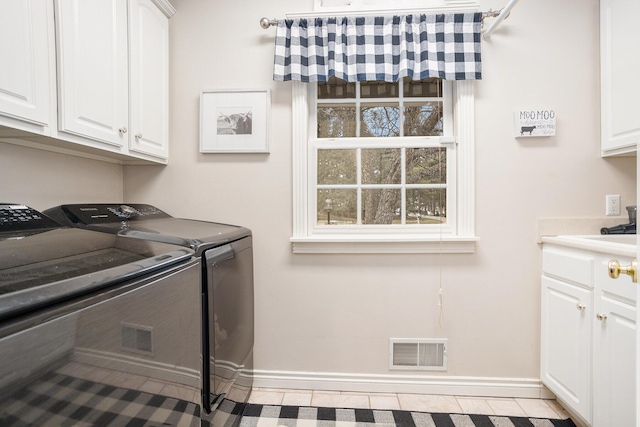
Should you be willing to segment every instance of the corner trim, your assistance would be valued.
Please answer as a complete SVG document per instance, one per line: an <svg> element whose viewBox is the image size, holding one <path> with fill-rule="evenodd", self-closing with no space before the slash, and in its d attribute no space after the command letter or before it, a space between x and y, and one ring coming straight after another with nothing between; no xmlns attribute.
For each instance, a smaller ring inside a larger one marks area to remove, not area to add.
<svg viewBox="0 0 640 427"><path fill-rule="evenodd" d="M168 0L151 0L156 7L168 18L170 19L176 13L176 9L175 8Z"/></svg>

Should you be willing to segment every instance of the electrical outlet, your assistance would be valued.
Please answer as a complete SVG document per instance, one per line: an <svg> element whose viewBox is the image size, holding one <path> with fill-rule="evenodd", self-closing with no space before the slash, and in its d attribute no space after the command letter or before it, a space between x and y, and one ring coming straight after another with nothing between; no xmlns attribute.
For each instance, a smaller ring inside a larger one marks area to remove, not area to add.
<svg viewBox="0 0 640 427"><path fill-rule="evenodd" d="M606 216L613 216L620 215L621 210L620 209L620 195L606 195Z"/></svg>

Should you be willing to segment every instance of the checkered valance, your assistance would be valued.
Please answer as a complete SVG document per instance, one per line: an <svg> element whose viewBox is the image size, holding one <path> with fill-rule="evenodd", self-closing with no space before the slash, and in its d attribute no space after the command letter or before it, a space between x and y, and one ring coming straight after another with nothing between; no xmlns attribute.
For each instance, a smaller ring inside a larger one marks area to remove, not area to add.
<svg viewBox="0 0 640 427"><path fill-rule="evenodd" d="M305 82L326 81L333 76L349 82L358 81L382 81L393 82L407 76L415 80L431 77L436 77L448 80L481 79L481 13L458 13L453 14L389 16L385 17L352 17L279 20L277 28L274 67L274 81L296 80Z"/></svg>

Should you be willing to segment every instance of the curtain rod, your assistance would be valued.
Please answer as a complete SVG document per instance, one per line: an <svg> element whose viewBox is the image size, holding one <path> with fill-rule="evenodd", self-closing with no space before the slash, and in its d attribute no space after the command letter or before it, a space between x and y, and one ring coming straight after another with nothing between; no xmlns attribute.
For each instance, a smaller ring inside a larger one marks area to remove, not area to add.
<svg viewBox="0 0 640 427"><path fill-rule="evenodd" d="M508 17L510 11L518 0L511 0L502 10L496 11L490 10L486 12L482 12L482 19L490 17L496 17L498 18L485 33L485 37L488 38L495 29L500 22ZM263 29L267 29L273 26L277 26L279 20L263 17L260 21L260 25ZM491 33L488 32L491 30Z"/></svg>
<svg viewBox="0 0 640 427"><path fill-rule="evenodd" d="M500 10L500 12L496 19L487 29L483 31L483 38L489 39L491 35L504 19L506 19L510 14L511 10L519 0L510 0L504 8ZM484 19L484 14L483 17Z"/></svg>

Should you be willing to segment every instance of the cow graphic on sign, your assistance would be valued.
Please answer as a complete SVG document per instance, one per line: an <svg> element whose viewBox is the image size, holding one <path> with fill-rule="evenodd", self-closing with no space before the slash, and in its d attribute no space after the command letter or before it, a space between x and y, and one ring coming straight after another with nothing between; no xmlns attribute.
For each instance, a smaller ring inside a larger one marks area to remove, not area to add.
<svg viewBox="0 0 640 427"><path fill-rule="evenodd" d="M227 107L227 108L218 108L217 127L217 135L252 135L252 111L251 107Z"/></svg>

